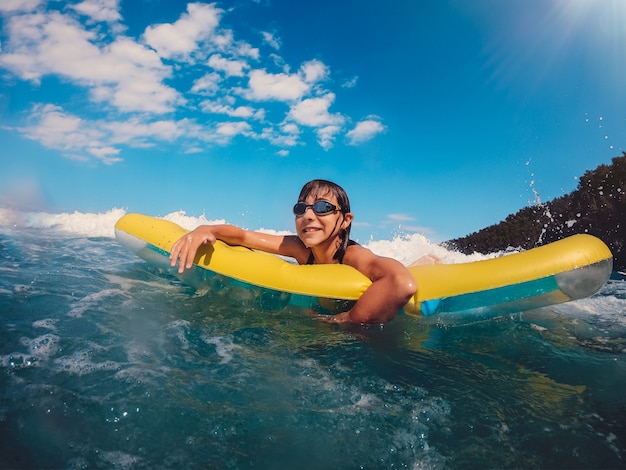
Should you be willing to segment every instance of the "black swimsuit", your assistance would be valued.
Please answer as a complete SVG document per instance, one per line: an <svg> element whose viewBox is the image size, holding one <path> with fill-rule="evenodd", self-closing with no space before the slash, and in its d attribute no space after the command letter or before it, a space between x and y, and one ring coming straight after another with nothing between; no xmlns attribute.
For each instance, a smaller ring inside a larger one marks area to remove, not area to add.
<svg viewBox="0 0 626 470"><path fill-rule="evenodd" d="M306 264L309 265L313 265L315 260L314 261L314 256L312 250ZM343 258L345 254L345 252L338 257L339 264L343 264ZM352 240L348 240L348 242L347 246L357 245L358 243Z"/></svg>

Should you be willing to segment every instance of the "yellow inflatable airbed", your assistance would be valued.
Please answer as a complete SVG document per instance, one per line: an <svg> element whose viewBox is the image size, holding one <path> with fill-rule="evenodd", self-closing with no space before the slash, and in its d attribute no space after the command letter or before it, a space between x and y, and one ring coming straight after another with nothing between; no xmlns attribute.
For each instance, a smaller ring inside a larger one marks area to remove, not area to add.
<svg viewBox="0 0 626 470"><path fill-rule="evenodd" d="M418 283L418 291L405 307L404 312L413 316L488 314L492 316L522 311L587 297L598 291L610 277L613 261L609 248L596 237L581 234L523 252L470 263L419 266L408 268ZM233 287L249 289L260 309L276 310L292 305L330 314L348 310L372 282L357 270L345 265L299 265L291 263L277 256L219 242L201 247L196 257L194 268L179 276L175 268L171 268L168 256L173 243L188 231L174 223L140 214L127 214L117 222L115 230L118 241L135 252L149 263L177 277L196 288L223 289Z"/></svg>

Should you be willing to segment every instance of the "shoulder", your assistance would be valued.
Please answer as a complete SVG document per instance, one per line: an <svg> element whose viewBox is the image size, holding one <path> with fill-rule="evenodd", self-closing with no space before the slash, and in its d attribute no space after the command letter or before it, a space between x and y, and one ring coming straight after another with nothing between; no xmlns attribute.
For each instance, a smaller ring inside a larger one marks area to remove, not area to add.
<svg viewBox="0 0 626 470"><path fill-rule="evenodd" d="M373 281L391 274L402 272L406 270L402 264L394 259L377 255L370 250L358 244L348 245L344 259L344 263L355 268L368 277Z"/></svg>
<svg viewBox="0 0 626 470"><path fill-rule="evenodd" d="M364 273L369 266L376 262L379 257L370 250L354 242L348 244L343 259L343 263L353 267Z"/></svg>
<svg viewBox="0 0 626 470"><path fill-rule="evenodd" d="M306 247L299 237L292 235L286 235L281 237L280 246L276 253L293 258L300 264L306 264L311 253L310 249Z"/></svg>

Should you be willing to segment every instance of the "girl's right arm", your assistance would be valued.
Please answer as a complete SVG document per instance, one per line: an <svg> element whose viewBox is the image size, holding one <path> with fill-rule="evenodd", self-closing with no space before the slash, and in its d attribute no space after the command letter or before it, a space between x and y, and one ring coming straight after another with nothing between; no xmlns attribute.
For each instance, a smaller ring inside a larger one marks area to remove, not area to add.
<svg viewBox="0 0 626 470"><path fill-rule="evenodd" d="M220 240L230 245L237 245L267 252L295 258L298 262L305 262L308 257L308 250L296 236L288 236L265 234L246 230L230 225L203 225L188 233L175 242L172 248L170 256L171 267L174 267L179 259L178 273L183 273L185 269L191 268L198 249L202 244L213 244L216 240Z"/></svg>

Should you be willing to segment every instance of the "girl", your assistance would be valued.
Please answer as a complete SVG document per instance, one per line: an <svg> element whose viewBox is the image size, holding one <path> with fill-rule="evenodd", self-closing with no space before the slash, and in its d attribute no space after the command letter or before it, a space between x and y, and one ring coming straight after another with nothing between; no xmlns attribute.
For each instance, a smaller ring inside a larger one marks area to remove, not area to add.
<svg viewBox="0 0 626 470"><path fill-rule="evenodd" d="M337 184L324 180L314 180L305 184L293 209L297 236L270 235L246 230L230 225L200 226L174 243L170 257L172 268L180 258L178 273L191 268L198 248L203 244L212 244L218 239L230 245L237 245L294 258L300 264L327 264L342 263L353 267L373 281L371 285L348 312L329 317L332 322L381 323L389 322L417 291L417 283L408 270L398 261L377 255L348 238L353 218L346 192Z"/></svg>

